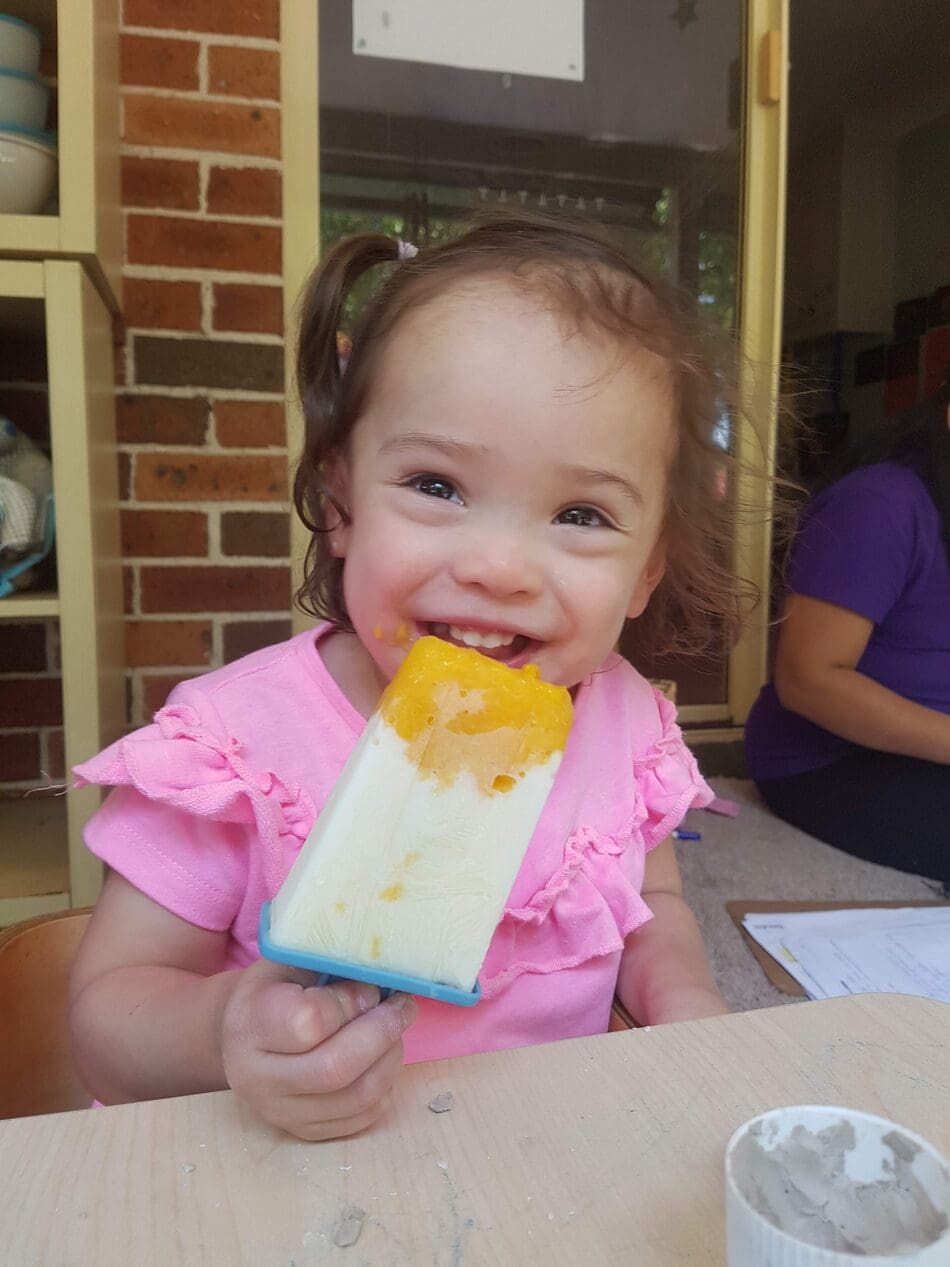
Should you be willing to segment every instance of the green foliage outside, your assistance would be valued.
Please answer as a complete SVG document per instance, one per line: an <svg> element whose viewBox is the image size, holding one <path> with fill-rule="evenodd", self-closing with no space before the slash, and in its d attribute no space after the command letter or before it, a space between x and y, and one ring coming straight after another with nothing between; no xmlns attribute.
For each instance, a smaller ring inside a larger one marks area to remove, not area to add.
<svg viewBox="0 0 950 1267"><path fill-rule="evenodd" d="M702 229L699 236L697 297L701 310L723 329L732 330L735 322L737 291L737 243L734 235ZM419 244L432 244L449 239L464 227L465 216L442 216L430 214L426 217L424 235L412 234L407 215L399 212L323 207L321 211L321 250L343 237L364 232L379 232L393 237L414 240ZM669 228L670 192L665 190L658 199L649 224L640 227L621 223L616 215L609 218L610 227L635 258L641 260L646 268L661 276L669 276L673 251ZM361 307L379 283L379 269L359 279L347 299L342 325L350 333Z"/></svg>

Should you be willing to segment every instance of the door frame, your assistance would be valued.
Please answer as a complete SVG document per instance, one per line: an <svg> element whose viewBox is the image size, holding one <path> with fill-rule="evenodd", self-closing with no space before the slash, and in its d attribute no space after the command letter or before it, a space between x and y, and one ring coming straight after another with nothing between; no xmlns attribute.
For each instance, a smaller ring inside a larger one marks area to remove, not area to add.
<svg viewBox="0 0 950 1267"><path fill-rule="evenodd" d="M741 247L739 288L740 398L746 407L736 424L736 457L771 474L774 469L780 358L787 152L788 0L743 0L743 169L740 201ZM296 348L294 338L297 297L319 254L319 6L307 0L284 0L280 7L281 109L286 406L288 457L291 475L303 442L302 414L293 389ZM717 724L716 737L737 735L767 674L771 525L766 515L745 517L737 529L733 559L738 572L755 583L761 594L759 606L729 656L727 701L721 704L683 706L679 716L685 726ZM291 529L291 566L294 591L300 582L309 536L294 514ZM748 476L740 476L738 491L754 503L763 496ZM312 619L294 608L291 619L296 633L312 625Z"/></svg>

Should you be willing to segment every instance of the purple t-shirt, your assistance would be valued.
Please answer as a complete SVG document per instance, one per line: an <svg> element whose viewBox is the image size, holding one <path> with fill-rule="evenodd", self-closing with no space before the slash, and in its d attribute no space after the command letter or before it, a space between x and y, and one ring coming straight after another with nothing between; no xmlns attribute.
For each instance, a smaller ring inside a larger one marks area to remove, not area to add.
<svg viewBox="0 0 950 1267"><path fill-rule="evenodd" d="M944 713L950 713L950 562L944 545L940 515L924 483L911 468L895 463L883 463L855 470L816 496L809 505L793 553L789 574L789 590L846 608L874 622L874 628L857 670L904 697ZM782 707L771 682L762 689L747 722L745 736L747 766L753 778L765 779L788 776L829 765L858 747Z"/></svg>

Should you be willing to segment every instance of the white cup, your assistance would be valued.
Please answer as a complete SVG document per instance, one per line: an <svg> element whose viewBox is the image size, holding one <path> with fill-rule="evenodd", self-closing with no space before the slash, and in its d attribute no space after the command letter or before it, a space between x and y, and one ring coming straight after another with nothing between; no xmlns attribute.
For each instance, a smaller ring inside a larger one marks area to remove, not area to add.
<svg viewBox="0 0 950 1267"><path fill-rule="evenodd" d="M862 1112L830 1106L796 1106L772 1110L750 1120L733 1134L726 1151L727 1267L950 1267L950 1164L923 1138L890 1121Z"/></svg>

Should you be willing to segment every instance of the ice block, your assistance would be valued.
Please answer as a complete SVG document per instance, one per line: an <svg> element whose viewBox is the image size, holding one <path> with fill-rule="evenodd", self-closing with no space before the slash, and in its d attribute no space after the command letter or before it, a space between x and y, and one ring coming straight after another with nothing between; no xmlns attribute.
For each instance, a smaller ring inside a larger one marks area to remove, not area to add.
<svg viewBox="0 0 950 1267"><path fill-rule="evenodd" d="M573 714L568 690L542 682L535 666L514 670L475 651L430 636L417 640L386 690L315 825L270 907L268 941L283 952L312 954L341 965L335 975L346 976L348 966L360 965L360 979L388 981L390 973L467 993L476 988L477 975L549 793L564 750Z"/></svg>

